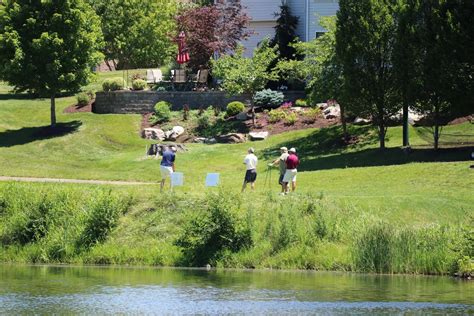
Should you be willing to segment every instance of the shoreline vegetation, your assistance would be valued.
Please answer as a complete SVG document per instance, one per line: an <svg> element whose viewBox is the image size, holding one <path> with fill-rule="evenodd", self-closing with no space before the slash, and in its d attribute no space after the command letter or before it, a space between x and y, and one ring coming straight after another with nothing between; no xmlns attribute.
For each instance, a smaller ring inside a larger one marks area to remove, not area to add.
<svg viewBox="0 0 474 316"><path fill-rule="evenodd" d="M472 229L474 222L472 214L464 221L405 225L365 210L361 210L348 203L340 203L322 194L297 194L281 199L273 194L256 194L250 197L224 190L215 191L202 195L189 195L179 192L159 195L152 194L145 198L104 187L40 184L2 183L0 193L0 236L1 248L0 261L4 263L63 264L101 264L203 267L208 264L218 268L261 268L367 272L373 273L430 274L441 275L459 273L466 265L465 258L472 250Z"/></svg>

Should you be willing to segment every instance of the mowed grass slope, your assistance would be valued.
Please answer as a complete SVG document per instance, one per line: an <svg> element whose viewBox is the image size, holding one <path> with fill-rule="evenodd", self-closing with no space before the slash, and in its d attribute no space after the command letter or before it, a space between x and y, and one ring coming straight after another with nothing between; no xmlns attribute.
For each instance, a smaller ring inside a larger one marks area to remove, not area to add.
<svg viewBox="0 0 474 316"><path fill-rule="evenodd" d="M176 190L181 192L198 193L205 191L204 179L207 172L221 172L222 187L239 191L244 171L242 160L249 146L254 146L260 159L257 194L266 194L270 188L277 194L277 170L268 173L266 164L276 158L279 146L296 147L302 161L298 178L299 192L314 192L345 203L350 203L402 221L459 219L465 211L472 210L474 181L473 169L469 169L471 146L458 149L442 149L438 154L431 151L427 128L411 128L410 140L415 150L407 155L400 150L401 136L401 127L393 127L388 130L387 150L379 151L375 130L370 126L350 128L360 141L347 147L340 144L340 127L333 127L319 130L309 129L272 136L266 141L232 145L219 144L215 145L187 144L188 151L177 155L177 169L185 174L185 186ZM62 124L64 135L49 137L42 134L43 128L49 124L49 100L35 99L26 99L22 96L2 94L0 100L0 176L42 177L108 180L129 180L149 182L159 182L159 160L145 157L145 147L153 142L140 139L140 115L100 115L89 113L64 114L63 109L75 103L75 97L60 98L57 102L58 121ZM464 143L474 142L474 125L469 123L444 127L443 134ZM100 75L110 77L123 75L119 72ZM4 85L0 91L9 90ZM157 186L147 190L157 190Z"/></svg>
<svg viewBox="0 0 474 316"><path fill-rule="evenodd" d="M474 169L470 169L470 155L474 141L474 124L465 123L443 128L444 146L437 154L430 149L429 128L410 128L413 151L407 155L400 149L401 127L389 128L386 151L379 151L375 130L368 126L350 128L358 140L354 145L343 146L340 141L341 127L302 130L271 136L267 141L230 145L187 144L188 151L177 155L177 169L185 174L185 185L170 193L159 194L159 185L117 186L24 183L18 184L0 183L0 262L58 262L174 265L200 265L206 262L228 267L263 267L423 273L445 273L464 251L468 237L462 227L470 227L474 214ZM49 100L31 99L24 95L7 95L8 87L0 87L0 176L12 176L156 182L160 179L159 160L145 157L145 147L153 142L140 139L140 115L100 115L89 113L64 114L63 110L76 102L74 96L57 99L58 121L63 134L51 137L43 132L49 124ZM297 148L301 161L298 177L298 192L289 196L278 196L277 170L268 171L266 164L278 157L278 148L284 145ZM239 193L244 171L243 158L249 145L255 147L260 160L256 192ZM215 242L204 235L222 224L228 230L212 232L218 239L233 240L234 228L252 241L229 252L229 248L213 249ZM204 179L207 172L220 172L221 188L205 188ZM107 77L121 76L121 73L107 73ZM390 247L390 257L385 254L385 246ZM206 218L213 212L217 212L214 218ZM216 226L214 220L225 221Z"/></svg>

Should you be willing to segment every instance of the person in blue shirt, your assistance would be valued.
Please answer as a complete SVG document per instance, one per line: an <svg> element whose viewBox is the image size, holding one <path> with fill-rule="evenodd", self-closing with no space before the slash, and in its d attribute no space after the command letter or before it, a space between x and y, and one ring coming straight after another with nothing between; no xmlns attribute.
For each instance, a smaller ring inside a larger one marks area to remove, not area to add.
<svg viewBox="0 0 474 316"><path fill-rule="evenodd" d="M160 191L164 191L163 190L166 180L166 178L171 178L171 174L176 171L175 170L175 159L176 147L172 146L167 148L163 151L162 155L162 159L160 165L161 176L162 178L160 186Z"/></svg>

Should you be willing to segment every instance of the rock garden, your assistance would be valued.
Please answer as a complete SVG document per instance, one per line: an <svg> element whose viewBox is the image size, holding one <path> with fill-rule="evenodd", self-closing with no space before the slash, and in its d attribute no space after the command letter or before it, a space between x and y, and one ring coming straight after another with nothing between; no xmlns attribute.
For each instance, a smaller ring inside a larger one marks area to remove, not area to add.
<svg viewBox="0 0 474 316"><path fill-rule="evenodd" d="M187 143L191 142L212 144L219 143L240 143L248 141L264 140L270 135L298 129L325 127L338 123L340 116L339 105L330 103L310 104L305 99L299 99L292 101L285 101L282 92L267 90L256 93L251 105L236 101L229 103L226 108L222 108L210 105L206 107L204 106L197 110L192 110L184 104L181 111L172 111L169 103L161 101L156 104L152 113L143 114L141 134L143 138L161 141L171 141L181 143Z"/></svg>

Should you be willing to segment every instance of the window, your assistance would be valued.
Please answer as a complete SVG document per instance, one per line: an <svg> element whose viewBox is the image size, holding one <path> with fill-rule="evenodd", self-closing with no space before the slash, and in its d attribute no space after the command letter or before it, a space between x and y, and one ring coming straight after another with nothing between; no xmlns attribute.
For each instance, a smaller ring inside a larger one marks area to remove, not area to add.
<svg viewBox="0 0 474 316"><path fill-rule="evenodd" d="M325 34L327 32L316 32L315 38L317 39L318 38Z"/></svg>

